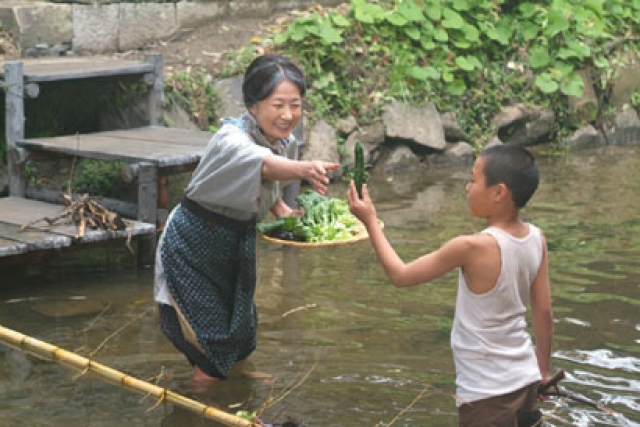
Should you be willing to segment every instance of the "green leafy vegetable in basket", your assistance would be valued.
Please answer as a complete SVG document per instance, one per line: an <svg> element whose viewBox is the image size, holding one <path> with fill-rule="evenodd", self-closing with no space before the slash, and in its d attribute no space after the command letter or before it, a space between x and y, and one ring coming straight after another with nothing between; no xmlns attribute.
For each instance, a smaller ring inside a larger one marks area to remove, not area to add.
<svg viewBox="0 0 640 427"><path fill-rule="evenodd" d="M280 218L274 221L256 224L257 231L268 236L286 240L295 240L309 242L322 242L348 240L358 233L361 229L355 216L349 212L347 200L332 198L322 195L313 190L305 190L296 199L304 213L301 219L294 216Z"/></svg>

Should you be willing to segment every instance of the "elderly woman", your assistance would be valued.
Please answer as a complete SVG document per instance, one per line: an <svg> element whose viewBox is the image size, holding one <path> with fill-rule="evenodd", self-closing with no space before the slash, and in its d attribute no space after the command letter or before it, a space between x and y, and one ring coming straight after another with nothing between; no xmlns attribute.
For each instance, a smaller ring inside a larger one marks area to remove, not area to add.
<svg viewBox="0 0 640 427"><path fill-rule="evenodd" d="M282 56L270 54L258 57L247 67L242 88L246 113L238 118L224 120L221 128L213 136L185 191L184 200L172 211L159 243L156 258L155 298L159 305L161 327L163 332L194 368L193 379L225 379L235 362L248 357L256 347L257 317L254 295L256 280L256 224L270 211L278 217L297 213L282 200L282 188L289 183L304 179L323 195L329 183L327 172L340 166L333 163L297 160L297 143L292 133L301 118L303 99L306 89L303 72L294 64Z"/></svg>

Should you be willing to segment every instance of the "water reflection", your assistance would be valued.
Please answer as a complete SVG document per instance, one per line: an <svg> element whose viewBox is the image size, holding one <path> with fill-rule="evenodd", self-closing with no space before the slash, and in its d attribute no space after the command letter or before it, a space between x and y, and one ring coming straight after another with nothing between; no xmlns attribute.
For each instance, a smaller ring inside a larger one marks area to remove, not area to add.
<svg viewBox="0 0 640 427"><path fill-rule="evenodd" d="M260 312L259 344L248 365L235 368L229 381L215 388L197 388L190 381L191 368L160 333L152 292L151 271L137 269L123 247L55 258L44 264L3 269L0 293L0 324L83 355L152 382L157 381L185 395L228 412L243 410L256 412L269 422L283 422L291 418L312 426L433 426L456 425L453 364L448 343L455 300L455 272L428 285L398 290L388 284L367 243L314 250L284 248L261 242L257 299ZM571 154L570 158L540 158L543 185L523 214L544 229L549 242L551 278L556 322L554 369L564 369L568 377L561 383L570 391L606 406L611 413L567 400L548 401L543 407L549 426L640 426L640 199L640 159L635 148ZM0 345L0 426L102 426L187 426L216 425L190 413L42 360ZM477 232L484 224L469 216L464 194L468 168L371 178L371 190L389 237L406 260L432 250L456 234ZM345 188L335 184L331 194L343 198Z"/></svg>

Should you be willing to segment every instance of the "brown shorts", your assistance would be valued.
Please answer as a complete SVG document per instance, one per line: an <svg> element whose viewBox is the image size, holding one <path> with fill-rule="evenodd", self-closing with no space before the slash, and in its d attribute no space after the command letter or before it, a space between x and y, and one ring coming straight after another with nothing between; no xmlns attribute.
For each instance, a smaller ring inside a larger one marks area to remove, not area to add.
<svg viewBox="0 0 640 427"><path fill-rule="evenodd" d="M540 425L541 414L537 407L537 397L538 381L513 392L503 395L488 398L461 405L458 409L459 413L459 426L464 427L527 427Z"/></svg>

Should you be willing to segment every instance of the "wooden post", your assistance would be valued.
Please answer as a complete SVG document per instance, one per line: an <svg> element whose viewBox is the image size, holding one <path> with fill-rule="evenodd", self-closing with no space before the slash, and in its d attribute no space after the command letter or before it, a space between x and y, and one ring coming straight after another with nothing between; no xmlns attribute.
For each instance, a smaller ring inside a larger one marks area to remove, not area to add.
<svg viewBox="0 0 640 427"><path fill-rule="evenodd" d="M162 112L164 101L163 63L162 54L148 54L145 58L145 62L152 64L154 68L153 74L154 78L153 84L150 88L147 96L148 102L150 125L153 126L159 126L163 125Z"/></svg>
<svg viewBox="0 0 640 427"><path fill-rule="evenodd" d="M17 146L17 141L24 139L24 93L23 66L22 62L15 61L5 62L5 119L7 151L9 182L9 196L24 197L26 189L26 179L24 171L24 163L26 159L26 154L25 150Z"/></svg>
<svg viewBox="0 0 640 427"><path fill-rule="evenodd" d="M157 224L158 186L158 170L157 166L151 163L140 163L138 167L138 220L156 225ZM155 235L138 238L138 264L144 266L152 265L154 261L155 245L156 240Z"/></svg>

